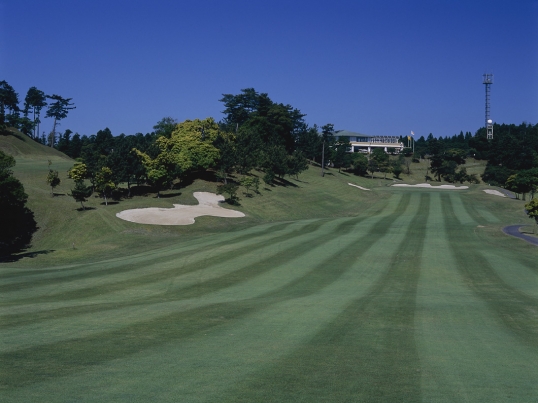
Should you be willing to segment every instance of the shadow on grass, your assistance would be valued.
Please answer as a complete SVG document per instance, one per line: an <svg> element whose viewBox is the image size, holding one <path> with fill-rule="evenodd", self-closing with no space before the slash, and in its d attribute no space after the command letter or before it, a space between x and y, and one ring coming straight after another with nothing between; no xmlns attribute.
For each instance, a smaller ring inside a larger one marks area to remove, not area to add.
<svg viewBox="0 0 538 403"><path fill-rule="evenodd" d="M299 187L299 186L289 181L284 178L276 178L272 181L275 186L292 187Z"/></svg>
<svg viewBox="0 0 538 403"><path fill-rule="evenodd" d="M180 192L176 192L174 193L160 194L160 198L169 198L179 196L183 193Z"/></svg>
<svg viewBox="0 0 538 403"><path fill-rule="evenodd" d="M16 262L24 258L34 258L40 255L48 254L55 251L56 250L39 250L41 251L26 252L8 255L9 256L0 256L0 262L5 263L9 263Z"/></svg>
<svg viewBox="0 0 538 403"><path fill-rule="evenodd" d="M77 211L81 212L90 210L94 210L97 208L93 207L86 207L84 208L80 207L76 209Z"/></svg>
<svg viewBox="0 0 538 403"><path fill-rule="evenodd" d="M110 205L114 205L119 204L119 201L112 201L104 202L104 201L100 203L100 205L104 205L105 206Z"/></svg>

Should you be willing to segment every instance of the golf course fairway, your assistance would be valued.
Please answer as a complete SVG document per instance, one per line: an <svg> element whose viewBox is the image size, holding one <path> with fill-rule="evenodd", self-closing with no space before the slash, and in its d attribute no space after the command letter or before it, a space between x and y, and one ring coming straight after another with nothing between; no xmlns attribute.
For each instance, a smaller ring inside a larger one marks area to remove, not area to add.
<svg viewBox="0 0 538 403"><path fill-rule="evenodd" d="M374 205L353 216L274 222L185 240L169 246L104 260L36 268L0 265L0 402L10 402L463 402L538 402L538 248L501 233L499 213L487 203L510 202L490 195L475 196L483 191L387 188L381 207Z"/></svg>

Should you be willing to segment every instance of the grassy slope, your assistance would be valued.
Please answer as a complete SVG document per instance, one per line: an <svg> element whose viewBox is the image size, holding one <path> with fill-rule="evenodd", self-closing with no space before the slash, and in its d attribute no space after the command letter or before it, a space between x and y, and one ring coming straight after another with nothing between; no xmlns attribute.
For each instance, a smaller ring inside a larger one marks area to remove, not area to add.
<svg viewBox="0 0 538 403"><path fill-rule="evenodd" d="M158 230L122 222L98 227L106 241L87 241L85 249L72 252L88 256L84 262L59 266L51 256L69 257L66 249L30 260L0 265L0 381L0 400L8 402L54 401L183 401L187 402L318 401L355 401L524 402L536 400L538 372L538 248L502 234L501 226L525 220L521 202L484 194L482 185L458 192L387 188L382 180L347 177L334 172L323 179L311 170L296 183L302 188L276 187L242 203L249 216L243 221L207 219L198 226ZM96 216L104 223L114 215L96 203L87 222L76 224L91 229ZM106 255L103 246L120 236L111 259L91 255L92 248ZM150 203L190 200L185 193L163 200L146 198ZM349 179L374 191L364 192L346 185ZM209 189L215 184L193 183L188 190ZM267 212L276 215L272 223L265 216ZM134 199L112 207L141 202ZM58 203L59 197L45 202Z"/></svg>

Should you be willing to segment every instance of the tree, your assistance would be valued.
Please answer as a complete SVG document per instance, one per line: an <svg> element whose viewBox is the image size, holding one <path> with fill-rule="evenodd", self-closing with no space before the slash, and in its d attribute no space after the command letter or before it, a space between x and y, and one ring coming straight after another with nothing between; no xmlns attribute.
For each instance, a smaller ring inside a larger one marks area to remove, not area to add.
<svg viewBox="0 0 538 403"><path fill-rule="evenodd" d="M390 158L388 154L386 154L382 148L374 148L370 154L369 169L368 169L372 174L373 179L373 173L377 171L382 171L385 175L386 180L386 175L390 170Z"/></svg>
<svg viewBox="0 0 538 403"><path fill-rule="evenodd" d="M364 154L360 153L353 153L351 159L351 166L352 170L355 175L364 175L367 173L368 169L368 159Z"/></svg>
<svg viewBox="0 0 538 403"><path fill-rule="evenodd" d="M61 181L59 177L58 171L50 169L49 170L46 181L51 188L51 194L54 198L54 188L58 186L61 182Z"/></svg>
<svg viewBox="0 0 538 403"><path fill-rule="evenodd" d="M40 117L41 109L47 105L46 100L46 96L43 91L39 90L35 87L31 87L28 91L25 98L24 109L24 114L27 118L29 112L32 111L33 115L33 138L35 139L39 136L39 131Z"/></svg>
<svg viewBox="0 0 538 403"><path fill-rule="evenodd" d="M172 133L176 128L178 121L175 119L171 117L165 117L159 121L153 128L155 130L155 134L158 136L163 136L169 138L170 138Z"/></svg>
<svg viewBox="0 0 538 403"><path fill-rule="evenodd" d="M525 193L531 193L534 195L538 187L538 168L533 169L521 171L516 174L509 176L505 184L505 188L516 193L516 197L519 198L520 193L523 195L522 199L525 200Z"/></svg>
<svg viewBox="0 0 538 403"><path fill-rule="evenodd" d="M107 197L112 190L116 187L112 179L113 175L112 170L107 167L102 167L100 171L95 175L95 182L96 190L102 194L105 200L105 205L108 205L107 201Z"/></svg>
<svg viewBox="0 0 538 403"><path fill-rule="evenodd" d="M534 218L536 224L538 224L538 198L535 198L525 205L526 212L527 214L530 218Z"/></svg>
<svg viewBox="0 0 538 403"><path fill-rule="evenodd" d="M307 170L309 166L307 158L303 154L303 153L299 151L295 151L292 155L288 155L288 159L287 163L288 167L287 171L288 175L293 176L298 180L299 174Z"/></svg>
<svg viewBox="0 0 538 403"><path fill-rule="evenodd" d="M400 158L391 161L392 171L395 177L395 178L399 179L400 174L403 172L402 162L404 159L403 155L401 155Z"/></svg>
<svg viewBox="0 0 538 403"><path fill-rule="evenodd" d="M438 151L437 153L430 156L430 160L431 172L437 175L439 181L441 181L441 177L450 182L455 182L456 170L458 166L465 163L466 153L464 150L456 149L450 149L442 152L442 146L434 146Z"/></svg>
<svg viewBox="0 0 538 403"><path fill-rule="evenodd" d="M3 79L0 83L0 130L5 130L7 125L11 123L18 118L19 107L18 106L19 101L18 99L18 95L13 88ZM6 109L11 112L6 116Z"/></svg>
<svg viewBox="0 0 538 403"><path fill-rule="evenodd" d="M351 162L348 156L350 155L348 151L350 150L351 146L350 141L349 143L349 138L340 138L335 142L333 150L334 150L332 161L335 167L338 168L338 172L340 173L342 168L346 168L350 166Z"/></svg>
<svg viewBox="0 0 538 403"><path fill-rule="evenodd" d="M254 178L249 176L244 176L246 177L241 178L240 182L241 186L245 187L246 191L246 195L250 197L249 189L254 186L255 182L254 183Z"/></svg>
<svg viewBox="0 0 538 403"><path fill-rule="evenodd" d="M84 202L86 202L88 197L93 193L93 188L84 185L84 179L88 177L88 172L86 164L78 162L68 171L68 177L74 180L76 186L71 191L69 196L73 197L76 202L80 202L83 210L85 210Z"/></svg>
<svg viewBox="0 0 538 403"><path fill-rule="evenodd" d="M74 189L72 189L70 194L68 195L72 197L73 197L76 202L80 202L83 210L85 210L85 206L84 206L83 202L86 202L88 197L93 193L91 188L90 186L86 186L84 185L84 181L77 181L76 180Z"/></svg>
<svg viewBox="0 0 538 403"><path fill-rule="evenodd" d="M13 176L11 169L15 164L14 158L0 151L0 255L6 255L17 251L27 246L30 242L33 234L37 229L37 224L34 218L34 213L25 206L28 198L25 192L22 183Z"/></svg>
<svg viewBox="0 0 538 403"><path fill-rule="evenodd" d="M238 187L238 185L230 182L231 183L219 185L217 188L217 194L221 195L223 194L227 194L230 196L226 200L228 203L233 205L238 204L239 198L237 195Z"/></svg>
<svg viewBox="0 0 538 403"><path fill-rule="evenodd" d="M50 117L54 118L53 128L49 136L49 146L52 147L54 146L56 133L56 128L57 122L67 117L69 110L76 109L73 103L69 103L73 98L63 98L58 95L54 94L50 96L47 95L47 98L53 100L49 105L46 115L46 117Z"/></svg>
<svg viewBox="0 0 538 403"><path fill-rule="evenodd" d="M76 162L72 168L68 171L68 178L72 179L76 182L81 182L85 179L86 179L88 174L88 170L86 164L80 162Z"/></svg>

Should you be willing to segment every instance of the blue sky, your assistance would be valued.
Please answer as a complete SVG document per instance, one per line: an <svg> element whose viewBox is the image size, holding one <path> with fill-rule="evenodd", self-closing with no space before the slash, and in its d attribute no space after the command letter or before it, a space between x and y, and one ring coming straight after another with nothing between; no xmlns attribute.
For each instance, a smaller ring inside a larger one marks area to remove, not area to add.
<svg viewBox="0 0 538 403"><path fill-rule="evenodd" d="M274 101L290 104L305 113L309 125L333 123L336 128L371 134L406 135L412 130L418 135L452 136L461 130L474 132L484 124L484 88L481 75L487 71L494 74L491 101L491 117L498 123L538 123L538 1L348 1L120 1L0 0L0 80L5 80L15 88L22 102L29 87L34 86L46 92L72 98L77 107L61 124L60 130L68 129L89 135L108 126L115 135L151 132L153 125L163 117L170 116L180 120L209 117L222 118L221 93L236 94L248 86L267 93ZM52 123L47 119L41 127L49 131Z"/></svg>

